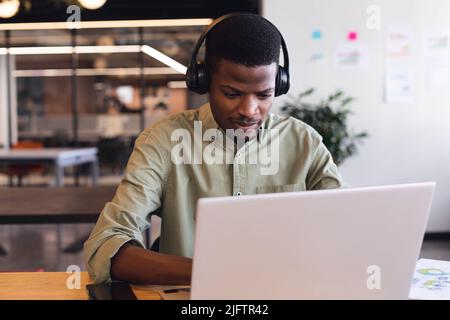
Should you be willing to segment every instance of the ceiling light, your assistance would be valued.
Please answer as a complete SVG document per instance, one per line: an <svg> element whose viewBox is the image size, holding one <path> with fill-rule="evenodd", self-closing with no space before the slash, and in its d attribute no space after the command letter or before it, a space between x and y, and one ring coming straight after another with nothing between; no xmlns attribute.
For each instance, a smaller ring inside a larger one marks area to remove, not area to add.
<svg viewBox="0 0 450 320"><path fill-rule="evenodd" d="M16 15L19 10L20 4L19 0L4 0L0 2L0 18L6 18L4 19L10 18Z"/></svg>
<svg viewBox="0 0 450 320"><path fill-rule="evenodd" d="M69 54L76 53L80 54L120 53L132 53L141 51L153 58L172 68L173 69L182 74L186 74L187 67L183 65L159 51L147 45L140 46L136 45L127 45L117 46L113 45L111 46L79 46L73 47L69 46L29 47L12 47L8 49L4 48L0 48L0 55L9 53L13 55L28 55L51 54Z"/></svg>
<svg viewBox="0 0 450 320"><path fill-rule="evenodd" d="M132 53L139 52L140 50L140 46L136 45L107 45L103 46L79 46L75 47L75 52L80 54L87 53L92 53L90 54L97 53Z"/></svg>
<svg viewBox="0 0 450 320"><path fill-rule="evenodd" d="M9 53L13 55L24 55L45 54L71 54L73 51L72 47L68 46L57 46L53 47L49 46L50 47L13 47L9 48Z"/></svg>
<svg viewBox="0 0 450 320"><path fill-rule="evenodd" d="M101 75L106 76L125 76L129 75L136 76L141 75L141 68L105 68L103 69L76 69L76 76L97 76ZM72 75L72 69L36 69L34 70L15 70L12 72L14 77L67 77ZM175 75L178 73L171 68L167 67L148 67L144 69L144 75Z"/></svg>
<svg viewBox="0 0 450 320"><path fill-rule="evenodd" d="M13 55L28 55L51 54L72 54L75 50L75 53L82 54L110 53L136 53L140 51L140 46L136 45L123 45L121 46L78 46L74 47L68 46L59 46L37 47L12 47L9 49L9 53ZM0 48L0 55L4 55L8 53L8 51L6 48Z"/></svg>
<svg viewBox="0 0 450 320"><path fill-rule="evenodd" d="M186 74L187 67L167 56L161 52L147 45L143 45L141 50L148 55L156 59L177 71L182 74Z"/></svg>
<svg viewBox="0 0 450 320"><path fill-rule="evenodd" d="M208 26L213 20L209 18L204 19L172 19L138 20L128 20L106 21L81 21L76 23L81 29L104 28L125 28L148 27L171 27L194 26ZM69 29L71 28L70 23L64 22L38 22L34 23L0 23L0 30L44 30Z"/></svg>
<svg viewBox="0 0 450 320"><path fill-rule="evenodd" d="M106 0L78 0L79 3L85 8L91 10L95 10L100 8L101 7L105 4Z"/></svg>

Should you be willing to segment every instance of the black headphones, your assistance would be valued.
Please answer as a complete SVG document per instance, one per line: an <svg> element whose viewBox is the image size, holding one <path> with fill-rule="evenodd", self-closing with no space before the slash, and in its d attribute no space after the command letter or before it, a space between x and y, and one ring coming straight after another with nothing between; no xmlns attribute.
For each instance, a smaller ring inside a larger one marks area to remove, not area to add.
<svg viewBox="0 0 450 320"><path fill-rule="evenodd" d="M188 89L199 94L204 94L209 91L210 83L210 78L206 64L204 61L197 61L197 57L201 46L207 35L215 26L224 20L231 17L243 15L257 16L266 19L258 15L247 13L231 13L223 16L217 19L203 32L198 41L192 54L191 60L186 73L186 83ZM278 66L278 68L275 83L275 96L279 96L287 93L290 87L289 65L289 61L287 47L282 35L277 28L280 35L283 54L284 66ZM267 21L273 25L268 19Z"/></svg>

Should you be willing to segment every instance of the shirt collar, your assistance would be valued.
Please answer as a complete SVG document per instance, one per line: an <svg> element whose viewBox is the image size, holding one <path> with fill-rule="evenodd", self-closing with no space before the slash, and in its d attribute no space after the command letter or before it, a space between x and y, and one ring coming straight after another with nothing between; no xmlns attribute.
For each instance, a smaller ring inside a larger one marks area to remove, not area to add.
<svg viewBox="0 0 450 320"><path fill-rule="evenodd" d="M199 120L202 121L203 130L205 131L209 129L218 129L219 127L213 116L210 105L209 103L206 103L199 108Z"/></svg>

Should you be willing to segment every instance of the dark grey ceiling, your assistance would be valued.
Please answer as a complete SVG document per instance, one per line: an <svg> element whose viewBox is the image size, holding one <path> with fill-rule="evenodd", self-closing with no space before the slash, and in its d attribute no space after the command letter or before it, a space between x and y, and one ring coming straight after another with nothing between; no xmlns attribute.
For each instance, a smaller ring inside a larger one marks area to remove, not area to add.
<svg viewBox="0 0 450 320"><path fill-rule="evenodd" d="M216 18L226 13L235 12L247 12L260 13L261 7L259 0L107 0L107 3L101 8L97 10L82 10L82 21L107 20L153 19L180 18ZM0 19L0 23L7 22L35 22L66 21L68 16L66 12L67 6L76 2L76 0L23 0L20 12L15 17L8 19ZM31 2L31 8L27 10L24 5L26 1Z"/></svg>

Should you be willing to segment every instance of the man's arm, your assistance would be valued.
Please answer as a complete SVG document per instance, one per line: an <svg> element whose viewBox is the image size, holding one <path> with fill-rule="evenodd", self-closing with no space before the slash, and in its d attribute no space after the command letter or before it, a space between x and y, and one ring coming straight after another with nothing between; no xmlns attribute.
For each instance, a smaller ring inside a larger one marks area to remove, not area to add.
<svg viewBox="0 0 450 320"><path fill-rule="evenodd" d="M162 195L168 175L170 162L170 155L167 151L167 147L161 146L163 137L155 138L146 131L138 139L127 166L125 177L121 182L112 201L106 204L89 238L84 245L84 255L87 269L95 283L108 282L113 278L132 282L152 284L167 282L168 283L186 283L190 281L191 260L186 258L153 253L145 250L142 236L142 232L149 227L148 216L162 205Z"/></svg>
<svg viewBox="0 0 450 320"><path fill-rule="evenodd" d="M310 164L308 172L306 184L307 184L307 190L315 190L339 188L344 187L345 183L341 176L335 163L334 162L330 153L322 142L322 138L319 136L316 141L317 144L312 154L312 158Z"/></svg>
<svg viewBox="0 0 450 320"><path fill-rule="evenodd" d="M130 244L126 242L111 260L111 275L112 279L133 283L140 284L171 285L183 285L190 284L191 279L192 259L178 256L163 254L143 249Z"/></svg>

